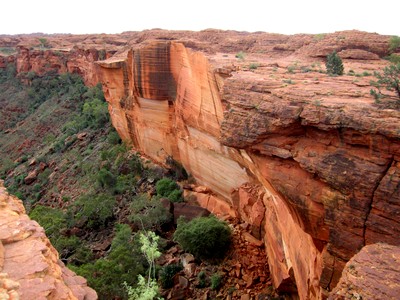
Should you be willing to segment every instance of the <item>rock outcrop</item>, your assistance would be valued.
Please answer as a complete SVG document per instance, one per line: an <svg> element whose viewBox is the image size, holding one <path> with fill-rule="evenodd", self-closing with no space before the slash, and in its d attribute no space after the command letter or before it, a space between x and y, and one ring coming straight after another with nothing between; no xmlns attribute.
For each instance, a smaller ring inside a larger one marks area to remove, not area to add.
<svg viewBox="0 0 400 300"><path fill-rule="evenodd" d="M400 290L400 247L380 243L366 246L347 263L343 271L343 274L337 286L331 293L328 299L394 299L398 299Z"/></svg>
<svg viewBox="0 0 400 300"><path fill-rule="evenodd" d="M88 300L97 299L97 295L95 291L88 287L84 278L77 275L65 267L65 265L59 260L57 251L53 247L44 232L43 228L27 216L21 200L8 194L0 181L0 299L15 299L28 300L32 299L77 300Z"/></svg>
<svg viewBox="0 0 400 300"><path fill-rule="evenodd" d="M399 246L400 180L400 112L381 105L376 105L369 93L372 72L383 68L387 63L382 57L388 54L389 37L370 33L347 31L324 35L302 35L286 36L277 34L228 32L213 30L198 32L149 31L125 33L120 36L80 37L49 40L50 44L60 48L74 45L68 53L67 66L75 63L77 67L68 69L82 74L88 84L94 84L97 77L102 82L113 124L122 138L152 159L161 163L171 158L180 162L199 184L206 186L212 191L191 191L187 194L196 199L202 206L215 213L238 216L251 225L251 233L265 243L273 283L280 291L297 292L302 300L325 298L338 282L346 262L365 245L381 242ZM19 72L33 70L44 62L21 48L15 58L0 57L0 65L16 60ZM343 57L345 70L349 75L334 77L324 75L324 58L335 49ZM93 63L97 59L90 49L102 49L104 44L108 45L106 59ZM60 72L66 69L55 67Z"/></svg>

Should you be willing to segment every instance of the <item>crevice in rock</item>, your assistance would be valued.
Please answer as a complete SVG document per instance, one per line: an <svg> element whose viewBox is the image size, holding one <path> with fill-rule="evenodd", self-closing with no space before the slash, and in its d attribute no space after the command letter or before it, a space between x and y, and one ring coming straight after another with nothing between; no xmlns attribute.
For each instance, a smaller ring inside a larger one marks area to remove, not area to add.
<svg viewBox="0 0 400 300"><path fill-rule="evenodd" d="M327 290L330 291L332 290L331 284L334 276L335 266L336 259L333 255L332 269L332 273L331 271L330 277L328 283L326 287Z"/></svg>
<svg viewBox="0 0 400 300"><path fill-rule="evenodd" d="M370 203L368 205L368 210L364 219L363 224L364 224L363 229L363 244L365 247L366 243L366 237L367 223L369 216L371 212L373 203L374 203L375 193L380 185L381 182L386 175L389 170L392 166L394 161L394 157L392 156L387 166L379 180L377 182L373 190Z"/></svg>

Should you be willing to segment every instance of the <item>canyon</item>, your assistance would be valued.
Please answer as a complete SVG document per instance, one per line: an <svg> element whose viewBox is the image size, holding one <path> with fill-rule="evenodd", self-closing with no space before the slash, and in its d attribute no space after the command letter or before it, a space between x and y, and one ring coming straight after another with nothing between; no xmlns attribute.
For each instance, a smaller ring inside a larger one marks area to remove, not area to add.
<svg viewBox="0 0 400 300"><path fill-rule="evenodd" d="M0 36L0 46L15 48L16 54L0 56L0 68L13 63L20 78L26 81L28 72L43 74L49 71L79 73L88 85L102 84L113 124L122 139L144 155L161 164L170 159L179 162L198 184L208 188L192 190L186 194L216 215L237 217L250 224L253 236L264 242L274 287L279 291L296 294L302 299L324 299L337 286L347 262L362 249L379 242L393 246L379 248L388 255L398 253L400 226L400 111L376 102L370 95L372 74L389 64L382 58L388 55L390 37L358 31L345 31L322 35L287 35L209 30L199 32L152 30L142 32L128 32L118 35L46 36L50 48L42 49L32 36ZM343 60L347 75L335 77L324 73L326 56L335 50ZM363 251L372 257L375 251Z"/></svg>

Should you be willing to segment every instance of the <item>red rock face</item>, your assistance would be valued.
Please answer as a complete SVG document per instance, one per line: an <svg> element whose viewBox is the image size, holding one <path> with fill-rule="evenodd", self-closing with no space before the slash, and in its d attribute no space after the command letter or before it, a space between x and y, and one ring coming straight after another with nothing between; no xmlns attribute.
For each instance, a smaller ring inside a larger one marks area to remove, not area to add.
<svg viewBox="0 0 400 300"><path fill-rule="evenodd" d="M100 43L95 37L75 38L79 43L69 55L67 68L83 74L86 81L93 84L96 78L101 79L113 124L122 138L156 161L164 163L169 156L180 162L199 183L211 189L213 193L196 190L187 193L210 211L222 215L239 216L251 225L252 234L264 241L274 284L279 290L298 293L301 299L318 299L326 297L338 282L346 262L365 245L380 242L399 245L400 117L399 111L375 105L369 93L371 76L364 75L383 68L388 63L380 58L388 54L389 37L353 31L341 32L322 36L303 35L287 36L261 33L251 34L211 30L197 33L160 31L156 30L108 38L119 51L109 59L92 64L98 58L85 43L93 43L98 50ZM16 59L20 70L40 69L46 61L58 68L57 60L53 55L26 53L21 49ZM344 60L345 72L352 70L360 76L330 77L323 73L325 56L335 49ZM235 58L238 51L246 51L242 58ZM61 46L61 40L51 42Z"/></svg>
<svg viewBox="0 0 400 300"><path fill-rule="evenodd" d="M0 299L63 299L67 300L84 299L93 300L97 299L97 295L95 291L88 287L85 279L77 275L65 267L65 265L59 260L57 251L53 247L44 232L43 228L38 225L35 221L30 220L26 214L21 200L8 194L3 186L3 182L0 180Z"/></svg>
<svg viewBox="0 0 400 300"><path fill-rule="evenodd" d="M64 73L69 72L78 74L82 76L86 84L94 86L99 80L97 76L96 67L93 62L98 58L98 51L94 49L86 50L78 49L74 49L71 51L45 50L31 50L24 47L20 47L16 60L17 73L35 72L36 74L41 75L45 74L50 71L60 73Z"/></svg>

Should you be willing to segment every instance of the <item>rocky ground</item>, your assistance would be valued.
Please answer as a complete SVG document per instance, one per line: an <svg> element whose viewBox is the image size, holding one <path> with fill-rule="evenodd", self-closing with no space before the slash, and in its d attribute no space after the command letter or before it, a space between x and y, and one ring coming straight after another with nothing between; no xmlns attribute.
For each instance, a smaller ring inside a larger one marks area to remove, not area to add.
<svg viewBox="0 0 400 300"><path fill-rule="evenodd" d="M167 290L162 293L166 299L194 299L239 299L243 300L258 299L284 299L284 296L279 297L275 292L269 275L269 271L267 259L263 243L249 233L250 225L237 219L227 219L233 232L232 248L222 262L218 264L213 264L196 260L191 254L185 253L177 246L171 248L159 259L159 263L164 266L170 264L182 264L183 270L175 275L174 279L175 285L171 290ZM221 278L221 285L214 289L210 286L210 279L213 274L218 274ZM205 273L205 287L200 287L199 273Z"/></svg>

